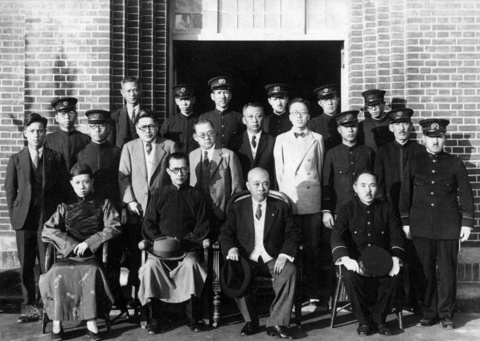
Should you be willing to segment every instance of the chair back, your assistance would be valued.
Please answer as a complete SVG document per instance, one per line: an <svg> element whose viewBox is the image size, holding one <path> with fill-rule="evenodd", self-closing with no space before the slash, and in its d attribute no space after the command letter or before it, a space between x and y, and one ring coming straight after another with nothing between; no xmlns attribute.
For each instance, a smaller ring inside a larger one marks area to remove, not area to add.
<svg viewBox="0 0 480 341"><path fill-rule="evenodd" d="M228 203L227 204L226 211L227 217L233 203L234 203L247 198L251 196L251 192L247 190L243 190L243 191L235 193L230 199ZM288 196L285 194L279 191L273 190L269 190L268 197L280 200L284 202L288 205L289 208L291 208L291 202Z"/></svg>

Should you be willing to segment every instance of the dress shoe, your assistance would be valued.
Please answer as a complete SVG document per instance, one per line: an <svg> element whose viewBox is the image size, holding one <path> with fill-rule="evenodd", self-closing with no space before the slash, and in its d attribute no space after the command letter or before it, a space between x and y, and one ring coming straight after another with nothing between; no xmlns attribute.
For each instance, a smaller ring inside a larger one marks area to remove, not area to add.
<svg viewBox="0 0 480 341"><path fill-rule="evenodd" d="M382 335L389 336L393 334L391 329L384 323L377 323L376 325L375 323L375 328L381 336Z"/></svg>
<svg viewBox="0 0 480 341"><path fill-rule="evenodd" d="M436 318L422 318L417 324L417 326L425 327L429 327L434 325L438 323L438 319Z"/></svg>
<svg viewBox="0 0 480 341"><path fill-rule="evenodd" d="M54 341L59 341L63 340L63 328L61 328L59 332L60 333L54 333L52 330L51 335L51 340Z"/></svg>
<svg viewBox="0 0 480 341"><path fill-rule="evenodd" d="M279 336L277 337L293 340L294 338L294 336L288 332L287 328L284 326L277 325L275 326L271 326L266 328L267 335L272 336Z"/></svg>
<svg viewBox="0 0 480 341"><path fill-rule="evenodd" d="M151 319L150 323L148 324L147 329L148 334L153 335L157 334L162 332L162 328L159 320L155 319Z"/></svg>
<svg viewBox="0 0 480 341"><path fill-rule="evenodd" d="M452 318L446 317L442 317L440 320L441 324L444 329L453 330L455 328L455 324L454 323L451 319Z"/></svg>
<svg viewBox="0 0 480 341"><path fill-rule="evenodd" d="M196 332L200 332L205 330L206 328L205 322L204 324L203 321L196 321L192 319L189 319L187 322L187 326L189 327L191 331Z"/></svg>
<svg viewBox="0 0 480 341"><path fill-rule="evenodd" d="M258 324L255 324L251 322L246 322L246 323L242 329L241 331L241 335L248 336L254 334L258 329Z"/></svg>
<svg viewBox="0 0 480 341"><path fill-rule="evenodd" d="M358 328L357 327L357 332L359 336L368 336L370 333L370 326L367 324L360 324Z"/></svg>
<svg viewBox="0 0 480 341"><path fill-rule="evenodd" d="M101 339L100 334L99 332L95 333L91 331L88 329L87 328L88 334L88 338L92 341L100 341Z"/></svg>

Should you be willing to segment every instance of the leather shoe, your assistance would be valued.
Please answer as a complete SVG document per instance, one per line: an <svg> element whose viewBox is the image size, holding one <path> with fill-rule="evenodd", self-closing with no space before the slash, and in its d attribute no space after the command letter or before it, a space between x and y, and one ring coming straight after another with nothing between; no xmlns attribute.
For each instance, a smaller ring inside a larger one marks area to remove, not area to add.
<svg viewBox="0 0 480 341"><path fill-rule="evenodd" d="M88 338L92 341L100 341L101 339L100 335L99 335L100 333L99 332L95 333L93 332L88 329L87 328L88 334Z"/></svg>
<svg viewBox="0 0 480 341"><path fill-rule="evenodd" d="M152 319L148 325L147 330L148 334L153 335L157 334L162 332L162 330L160 322L156 319Z"/></svg>
<svg viewBox="0 0 480 341"><path fill-rule="evenodd" d="M358 328L357 327L357 332L359 336L368 336L370 333L370 326L367 324L360 324Z"/></svg>
<svg viewBox="0 0 480 341"><path fill-rule="evenodd" d="M417 324L417 326L425 327L429 327L434 325L438 323L438 319L436 318L422 318Z"/></svg>
<svg viewBox="0 0 480 341"><path fill-rule="evenodd" d="M377 323L376 325L376 329L379 333L379 334L383 335L388 336L392 335L392 331L386 324L382 323Z"/></svg>
<svg viewBox="0 0 480 341"><path fill-rule="evenodd" d="M54 341L62 341L63 339L63 327L62 327L59 332L60 333L54 333L52 330L51 335L51 340Z"/></svg>
<svg viewBox="0 0 480 341"><path fill-rule="evenodd" d="M199 332L204 331L206 327L203 321L188 320L187 325L190 329L191 331L195 332Z"/></svg>
<svg viewBox="0 0 480 341"><path fill-rule="evenodd" d="M275 326L271 326L266 328L267 335L272 336L279 336L277 337L293 340L294 338L294 336L288 332L287 328L285 326L277 325Z"/></svg>
<svg viewBox="0 0 480 341"><path fill-rule="evenodd" d="M246 322L246 323L242 329L241 331L241 335L248 336L254 334L258 330L258 326L251 322Z"/></svg>
<svg viewBox="0 0 480 341"><path fill-rule="evenodd" d="M446 317L444 317L440 319L441 324L444 329L453 330L455 328L455 324L454 323L451 319L452 318Z"/></svg>

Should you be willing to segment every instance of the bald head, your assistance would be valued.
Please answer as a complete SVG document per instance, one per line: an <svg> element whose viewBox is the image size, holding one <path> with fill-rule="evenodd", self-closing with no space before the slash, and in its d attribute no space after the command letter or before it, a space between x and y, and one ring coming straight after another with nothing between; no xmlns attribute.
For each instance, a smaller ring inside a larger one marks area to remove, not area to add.
<svg viewBox="0 0 480 341"><path fill-rule="evenodd" d="M261 168L257 167L249 171L248 175L247 188L251 193L254 200L260 202L264 200L267 197L270 185L269 176L268 172Z"/></svg>

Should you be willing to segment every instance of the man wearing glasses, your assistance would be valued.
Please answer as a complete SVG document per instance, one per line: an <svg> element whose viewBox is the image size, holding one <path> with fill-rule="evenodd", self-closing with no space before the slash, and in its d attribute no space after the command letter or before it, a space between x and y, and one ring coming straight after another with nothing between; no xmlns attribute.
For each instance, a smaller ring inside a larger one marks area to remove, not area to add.
<svg viewBox="0 0 480 341"><path fill-rule="evenodd" d="M274 148L275 171L279 190L289 196L292 202L293 216L296 224L301 227L305 245L304 256L305 272L307 280L306 296L314 306L320 301L320 266L321 260L319 251L322 229L321 200L321 182L324 153L323 136L307 129L307 124L310 118L309 112L310 108L309 102L301 98L295 98L289 104L290 119L293 125L291 130L277 136Z"/></svg>
<svg viewBox="0 0 480 341"><path fill-rule="evenodd" d="M76 156L90 141L90 137L87 135L80 132L75 129L75 123L77 119L77 114L76 107L77 99L72 97L66 97L53 100L51 104L56 113L55 120L59 125L59 130L51 134L48 134L45 139L45 147L52 149L63 154L67 168L68 173L71 167L77 162Z"/></svg>
<svg viewBox="0 0 480 341"><path fill-rule="evenodd" d="M215 138L217 134L212 123L208 120L200 119L194 127L194 138L200 146L189 154L189 159L191 167L190 181L190 185L199 189L206 195L211 211L212 232L214 239L218 234L221 226L226 218L225 211L226 205L233 194L242 190L243 182L242 169L238 157L231 150L215 145Z"/></svg>
<svg viewBox="0 0 480 341"><path fill-rule="evenodd" d="M389 129L389 121L385 112L385 103L384 98L386 91L375 89L372 89L362 92L365 102L365 111L370 114L359 125L359 129L358 140L360 144L363 144L371 148L377 153L378 148L394 140L394 135Z"/></svg>

